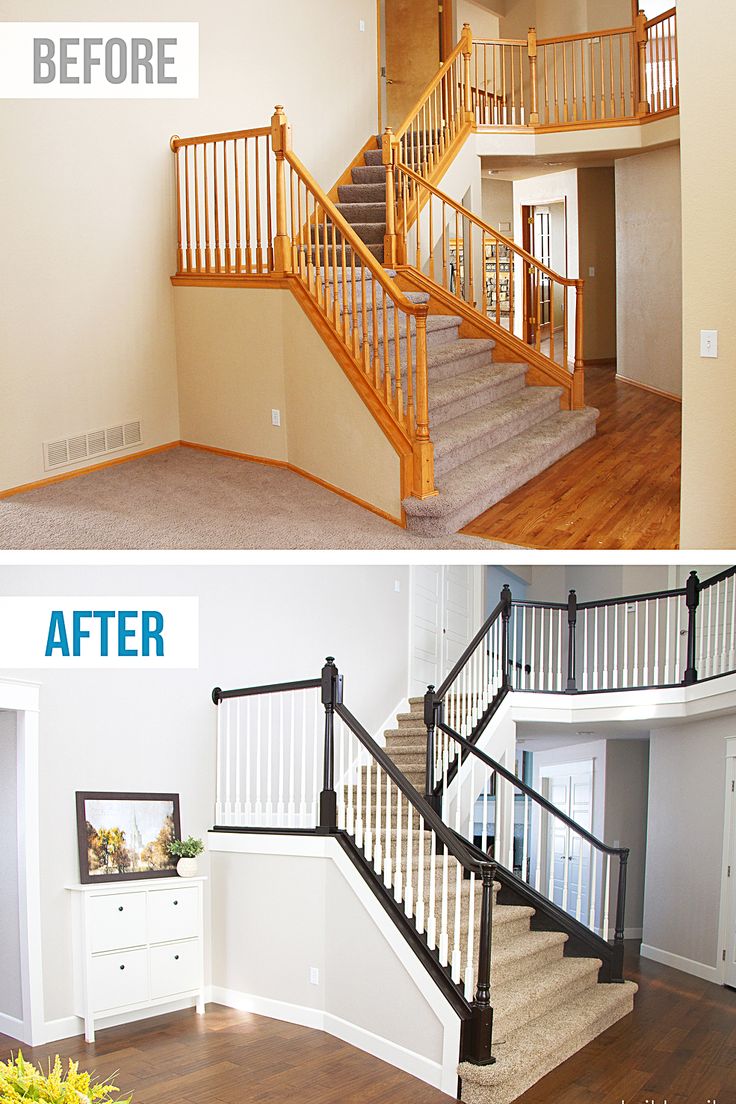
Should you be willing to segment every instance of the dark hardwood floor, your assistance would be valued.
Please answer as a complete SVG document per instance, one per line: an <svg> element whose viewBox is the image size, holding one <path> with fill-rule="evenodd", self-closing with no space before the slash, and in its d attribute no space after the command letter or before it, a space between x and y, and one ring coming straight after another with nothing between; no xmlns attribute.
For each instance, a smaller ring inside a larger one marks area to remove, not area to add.
<svg viewBox="0 0 736 1104"><path fill-rule="evenodd" d="M679 548L681 420L681 407L677 402L617 380L613 367L594 367L586 370L586 403L600 410L596 436L471 522L462 533L539 549L593 549L597 550L675 549Z"/></svg>
<svg viewBox="0 0 736 1104"><path fill-rule="evenodd" d="M324 1033L210 1005L204 1019L189 1011L99 1032L97 1043L88 1046L81 1037L34 1049L24 1048L25 1057L44 1062L55 1053L81 1060L82 1066L106 1077L117 1070L117 1085L134 1095L134 1104L441 1104L451 1098ZM519 1104L694 1104L736 1104L736 993L637 957L634 944L628 948L627 976L641 985L634 1012L519 1097ZM18 1045L0 1034L0 1055L4 1058Z"/></svg>

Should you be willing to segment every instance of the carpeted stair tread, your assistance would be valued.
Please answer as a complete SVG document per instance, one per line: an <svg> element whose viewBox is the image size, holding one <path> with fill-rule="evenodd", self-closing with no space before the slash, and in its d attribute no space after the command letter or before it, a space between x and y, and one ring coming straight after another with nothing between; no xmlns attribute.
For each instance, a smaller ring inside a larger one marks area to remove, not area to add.
<svg viewBox="0 0 736 1104"><path fill-rule="evenodd" d="M346 204L361 203L381 203L385 212L385 205L386 193L385 180L378 180L374 182L356 182L339 186L338 191L339 206Z"/></svg>
<svg viewBox="0 0 736 1104"><path fill-rule="evenodd" d="M338 203L337 208L351 225L366 224L380 224L385 232L386 218L385 196L382 202L366 202L360 201L356 202Z"/></svg>
<svg viewBox="0 0 736 1104"><path fill-rule="evenodd" d="M430 426L436 428L442 423L459 417L482 405L488 404L524 390L527 366L522 364L490 364L461 375L452 376L433 382L431 389L430 414Z"/></svg>
<svg viewBox="0 0 736 1104"><path fill-rule="evenodd" d="M437 482L439 495L422 500L411 498L404 500L408 528L415 532L435 535L439 532L453 533L594 435L598 412L590 407L580 411L560 411L508 441L492 455L482 455L444 474Z"/></svg>
<svg viewBox="0 0 736 1104"><path fill-rule="evenodd" d="M497 1062L484 1067L462 1062L458 1069L462 1084L461 1099L468 1104L509 1104L542 1077L630 1012L637 986L631 983L599 985L578 995L560 1007L554 1019L544 1016L512 1033L505 1042L494 1043L493 1051Z"/></svg>
<svg viewBox="0 0 736 1104"><path fill-rule="evenodd" d="M457 342L457 346L453 348L452 352L446 351L445 356L439 357L436 353L428 355L427 362L430 369L451 359L460 361L479 352L486 352L491 353L496 344L493 339L463 339Z"/></svg>
<svg viewBox="0 0 736 1104"><path fill-rule="evenodd" d="M367 164L353 168L352 173L352 178L355 185L375 185L380 184L383 188L385 193L386 170L382 163L376 164Z"/></svg>
<svg viewBox="0 0 736 1104"><path fill-rule="evenodd" d="M515 391L509 396L478 407L461 416L436 426L432 432L435 449L435 469L437 476L490 450L498 450L499 446L550 417L559 409L560 388L530 387Z"/></svg>
<svg viewBox="0 0 736 1104"><path fill-rule="evenodd" d="M550 1010L575 995L597 984L600 959L564 957L535 973L519 979L509 986L499 986L494 995L494 1039L499 1043L523 1024L543 1014L548 1015Z"/></svg>

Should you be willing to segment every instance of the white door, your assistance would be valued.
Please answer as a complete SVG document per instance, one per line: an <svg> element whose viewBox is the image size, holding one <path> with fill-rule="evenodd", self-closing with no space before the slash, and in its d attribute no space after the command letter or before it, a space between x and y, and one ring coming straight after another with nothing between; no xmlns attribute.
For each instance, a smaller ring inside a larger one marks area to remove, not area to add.
<svg viewBox="0 0 736 1104"><path fill-rule="evenodd" d="M559 906L583 921L588 917L590 885L590 849L580 836L562 822L550 816L548 828L548 844L547 891L552 900ZM541 772L542 791L552 804L586 830L591 831L593 812L593 761L583 763L548 767Z"/></svg>
<svg viewBox="0 0 736 1104"><path fill-rule="evenodd" d="M410 637L410 696L424 695L429 684L438 686L450 670L482 623L482 568L463 565L453 566L416 565L411 568Z"/></svg>
<svg viewBox="0 0 736 1104"><path fill-rule="evenodd" d="M728 776L726 811L727 823L726 832L727 844L727 865L725 873L726 933L724 983L736 989L736 758L729 758L727 762L728 768Z"/></svg>

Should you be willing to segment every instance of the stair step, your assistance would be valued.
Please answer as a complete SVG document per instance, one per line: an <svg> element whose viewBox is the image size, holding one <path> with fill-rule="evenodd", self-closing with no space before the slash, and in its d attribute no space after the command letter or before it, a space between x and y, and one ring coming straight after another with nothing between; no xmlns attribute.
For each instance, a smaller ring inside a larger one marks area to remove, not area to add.
<svg viewBox="0 0 736 1104"><path fill-rule="evenodd" d="M561 1006L554 1018L542 1016L509 1035L505 1042L494 1043L495 1064L484 1066L462 1063L458 1070L462 1083L461 1099L467 1104L509 1104L545 1075L633 1010L633 999L638 987L632 983L619 984L601 984L578 995Z"/></svg>
<svg viewBox="0 0 736 1104"><path fill-rule="evenodd" d="M528 369L526 364L498 364L490 363L481 368L476 368L464 374L432 382L430 390L430 426L434 427L470 412L479 406L493 402L524 390L526 373Z"/></svg>
<svg viewBox="0 0 736 1104"><path fill-rule="evenodd" d="M386 207L386 191L385 178L374 182L355 182L338 187L339 206L370 203L382 204L384 219Z"/></svg>
<svg viewBox="0 0 736 1104"><path fill-rule="evenodd" d="M377 164L366 164L362 166L356 166L352 171L352 175L353 183L357 185L375 185L380 184L383 188L385 197L385 188L386 172L385 168L381 162Z"/></svg>
<svg viewBox="0 0 736 1104"><path fill-rule="evenodd" d="M492 956L492 985L500 986L534 973L544 965L562 958L567 936L560 932L530 931L525 936L507 944L497 947Z"/></svg>
<svg viewBox="0 0 736 1104"><path fill-rule="evenodd" d="M572 996L575 996L596 985L601 963L599 959L563 957L560 961L552 964L507 988L501 987L494 995L494 1040L498 1043L504 1042L508 1035L530 1021L545 1015Z"/></svg>
<svg viewBox="0 0 736 1104"><path fill-rule="evenodd" d="M557 413L508 441L491 456L482 455L447 472L438 481L439 495L423 500L409 498L403 502L410 531L429 536L456 532L486 510L593 436L598 412L590 407L580 411Z"/></svg>
<svg viewBox="0 0 736 1104"><path fill-rule="evenodd" d="M365 152L364 157L365 165L373 167L380 166L385 179L385 168L383 165L383 154L381 149L370 149Z"/></svg>
<svg viewBox="0 0 736 1104"><path fill-rule="evenodd" d="M435 471L437 478L480 456L501 451L501 446L554 415L559 410L560 388L530 387L518 390L506 397L478 407L433 429L431 433L435 448Z"/></svg>
<svg viewBox="0 0 736 1104"><path fill-rule="evenodd" d="M340 202L337 206L339 211L351 225L380 224L385 234L386 218L385 195L383 201L375 202Z"/></svg>
<svg viewBox="0 0 736 1104"><path fill-rule="evenodd" d="M428 358L428 377L433 385L449 377L464 374L474 369L485 367L492 361L492 353L496 343L491 339L470 339L462 338L456 344L440 352L435 350Z"/></svg>

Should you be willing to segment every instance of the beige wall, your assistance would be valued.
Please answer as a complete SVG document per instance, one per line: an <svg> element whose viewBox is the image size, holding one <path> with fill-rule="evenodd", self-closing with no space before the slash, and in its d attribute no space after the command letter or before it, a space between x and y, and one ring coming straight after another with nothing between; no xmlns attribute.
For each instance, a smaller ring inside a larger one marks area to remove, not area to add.
<svg viewBox="0 0 736 1104"><path fill-rule="evenodd" d="M618 319L618 374L678 396L682 393L682 281L680 155L678 147L671 147L616 161L616 220Z"/></svg>
<svg viewBox="0 0 736 1104"><path fill-rule="evenodd" d="M179 396L182 439L241 453L288 462L399 518L401 509L399 457L289 290L193 288L175 288ZM272 409L281 411L281 427L272 427Z"/></svg>
<svg viewBox="0 0 736 1104"><path fill-rule="evenodd" d="M563 3L558 0L506 0L504 13L501 22L501 34L507 38L524 38L530 26L535 25L540 37L550 37L632 25L632 9L630 0L567 0Z"/></svg>
<svg viewBox="0 0 736 1104"><path fill-rule="evenodd" d="M274 0L266 5L227 0L208 6L193 0L157 0L155 15L159 20L194 20L200 22L200 98L195 101L3 101L0 105L0 128L8 151L0 181L0 224L4 259L0 322L0 489L43 478L42 442L141 417L146 448L179 438L172 288L167 281L175 262L171 134L187 135L266 124L276 102L285 105L294 129L295 150L320 183L329 188L376 126L376 5L365 0L321 0L318 13L302 0ZM99 20L99 0L2 0L3 20ZM115 13L126 20L151 20L151 4L142 0L130 0Z"/></svg>
<svg viewBox="0 0 736 1104"><path fill-rule="evenodd" d="M732 106L736 98L736 70L733 65L731 43L736 32L736 10L731 0L710 0L707 20L703 20L701 0L682 0L678 5L681 100L683 253L683 447L681 545L687 548L736 548L736 436L733 425L736 408L736 330L734 326L733 277L736 254L736 229L730 216L736 173L736 147L729 137L732 129ZM719 330L719 360L700 359L700 329Z"/></svg>
<svg viewBox="0 0 736 1104"><path fill-rule="evenodd" d="M459 41L459 33L465 23L469 23L475 39L497 39L500 34L500 18L496 13L498 5L492 0L485 4L480 0L456 0L455 10L456 14L457 41Z"/></svg>
<svg viewBox="0 0 736 1104"><path fill-rule="evenodd" d="M641 933L643 920L646 856L649 759L649 741L641 739L607 739L606 744L606 794L604 840L610 845L630 848L630 855L628 864L625 925L633 939ZM612 877L617 879L618 869L614 861L612 868Z"/></svg>
<svg viewBox="0 0 736 1104"><path fill-rule="evenodd" d="M513 181L495 179L484 175L482 179L482 216L484 220L496 229L500 230L509 236L513 233Z"/></svg>
<svg viewBox="0 0 736 1104"><path fill-rule="evenodd" d="M616 359L616 214L614 172L612 168L581 168L578 173L580 274L585 280L584 303L584 358L586 362Z"/></svg>

